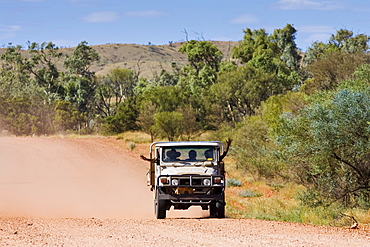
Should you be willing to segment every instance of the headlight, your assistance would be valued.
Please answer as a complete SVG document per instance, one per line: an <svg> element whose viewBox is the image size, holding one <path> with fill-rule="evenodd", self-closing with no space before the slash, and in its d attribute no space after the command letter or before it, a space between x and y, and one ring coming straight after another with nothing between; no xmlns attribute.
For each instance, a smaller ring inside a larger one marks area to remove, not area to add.
<svg viewBox="0 0 370 247"><path fill-rule="evenodd" d="M177 179L172 179L172 182L171 182L173 186L178 186L179 184L179 180Z"/></svg>
<svg viewBox="0 0 370 247"><path fill-rule="evenodd" d="M208 186L212 185L211 184L211 180L207 178L203 180L203 185Z"/></svg>

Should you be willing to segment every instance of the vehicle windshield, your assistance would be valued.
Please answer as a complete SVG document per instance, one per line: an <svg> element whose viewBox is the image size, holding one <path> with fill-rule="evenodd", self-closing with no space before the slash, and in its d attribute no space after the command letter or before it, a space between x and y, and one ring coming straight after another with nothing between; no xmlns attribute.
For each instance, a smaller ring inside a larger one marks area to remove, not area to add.
<svg viewBox="0 0 370 247"><path fill-rule="evenodd" d="M162 148L162 160L165 162L193 162L209 160L211 161L214 160L215 151L215 147L213 146L182 146L178 147L166 147Z"/></svg>

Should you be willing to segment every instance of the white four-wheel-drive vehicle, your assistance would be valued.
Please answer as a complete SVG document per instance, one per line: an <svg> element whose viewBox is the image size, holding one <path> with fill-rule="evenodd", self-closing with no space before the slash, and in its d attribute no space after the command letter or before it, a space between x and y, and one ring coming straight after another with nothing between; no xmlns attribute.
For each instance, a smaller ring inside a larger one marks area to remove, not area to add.
<svg viewBox="0 0 370 247"><path fill-rule="evenodd" d="M222 160L227 154L231 140L228 140L226 150L222 142L216 141L182 142L155 142L150 145L150 158L140 156L145 160L150 161L150 169L148 173L148 184L154 193L154 202L156 218L161 219L166 218L166 211L173 207L175 209L185 210L192 206L201 206L202 210L210 210L210 217L214 217L221 218L225 217L225 175L224 164Z"/></svg>

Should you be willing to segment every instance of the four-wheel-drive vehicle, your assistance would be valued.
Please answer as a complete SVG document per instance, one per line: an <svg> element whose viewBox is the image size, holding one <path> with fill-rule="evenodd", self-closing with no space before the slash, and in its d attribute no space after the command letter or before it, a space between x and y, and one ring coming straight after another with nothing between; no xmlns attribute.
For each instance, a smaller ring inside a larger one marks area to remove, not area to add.
<svg viewBox="0 0 370 247"><path fill-rule="evenodd" d="M226 150L222 142L216 141L176 142L155 142L150 145L150 159L141 155L141 158L150 162L150 169L148 173L148 184L154 193L154 205L156 218L163 219L166 217L166 211L173 207L174 209L185 210L192 206L201 206L202 210L210 210L210 217L214 217L221 218L225 217L225 177L224 162L221 160L226 156L231 140L228 140Z"/></svg>

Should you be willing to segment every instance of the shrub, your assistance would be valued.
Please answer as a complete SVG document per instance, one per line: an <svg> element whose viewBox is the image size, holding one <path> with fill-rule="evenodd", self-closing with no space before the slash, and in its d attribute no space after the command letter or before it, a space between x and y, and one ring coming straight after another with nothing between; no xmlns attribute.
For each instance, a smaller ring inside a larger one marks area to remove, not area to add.
<svg viewBox="0 0 370 247"><path fill-rule="evenodd" d="M228 178L226 185L228 187L240 187L242 186L242 182L233 178L229 179Z"/></svg>
<svg viewBox="0 0 370 247"><path fill-rule="evenodd" d="M260 197L264 194L262 193L257 191L251 190L243 190L245 191L241 191L237 194L241 197L245 197L243 198L250 197Z"/></svg>
<svg viewBox="0 0 370 247"><path fill-rule="evenodd" d="M135 142L130 142L128 147L130 151L134 150L134 149L136 146Z"/></svg>

